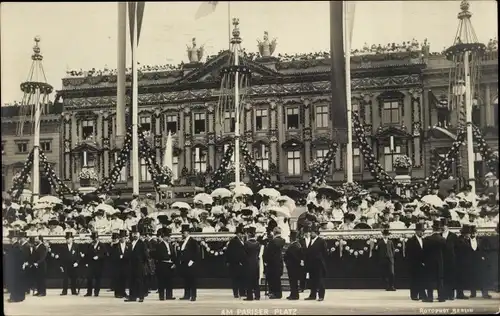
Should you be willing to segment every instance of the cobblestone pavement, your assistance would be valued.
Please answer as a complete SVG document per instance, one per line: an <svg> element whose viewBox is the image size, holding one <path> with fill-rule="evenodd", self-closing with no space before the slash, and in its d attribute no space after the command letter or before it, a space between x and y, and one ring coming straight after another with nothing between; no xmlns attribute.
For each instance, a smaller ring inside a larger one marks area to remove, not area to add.
<svg viewBox="0 0 500 316"><path fill-rule="evenodd" d="M466 301L457 300L444 302L425 303L410 300L408 290L399 290L395 292L387 292L380 290L327 290L325 301L321 302L300 300L296 301L263 299L259 301L248 302L233 298L230 288L226 290L214 289L199 290L197 302L177 301L159 301L155 293L150 294L143 303L126 303L121 299L114 298L111 292L104 291L100 297L66 296L59 296L60 290L49 290L47 296L43 298L28 296L24 302L18 303L7 303L8 294L4 295L4 311L6 315L32 315L49 316L68 315L76 316L105 315L118 315L122 316L131 315L305 315L376 314L469 314L498 313L500 309L500 294L493 293L493 299L487 300L480 298L471 299ZM180 297L183 291L175 290L175 296Z"/></svg>

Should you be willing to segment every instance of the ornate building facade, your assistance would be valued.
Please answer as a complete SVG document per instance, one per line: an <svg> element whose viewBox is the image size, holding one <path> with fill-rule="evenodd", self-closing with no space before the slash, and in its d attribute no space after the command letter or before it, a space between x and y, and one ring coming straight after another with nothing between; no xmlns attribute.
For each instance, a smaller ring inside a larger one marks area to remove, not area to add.
<svg viewBox="0 0 500 316"><path fill-rule="evenodd" d="M430 46L425 42L421 45L414 41L391 47L367 46L359 51L354 51L351 62L353 111L358 113L365 132L382 166L391 174L393 157L399 154L407 154L413 161L412 178L421 179L431 172L429 161L432 149L447 150L453 141L452 137L430 128L440 122L442 111L439 101L446 92L450 64L442 54L430 53ZM252 83L245 93L243 118L241 125L243 139L259 165L281 182L298 183L308 180L310 162L325 156L332 137L330 113L332 101L330 95L330 61L328 55L318 54L273 57L270 49L263 49L262 45L277 45L266 38L260 44L261 55L244 54L242 61L252 72ZM215 110L220 92L220 69L229 64L230 56L229 51L223 51L201 63L200 49L193 45L196 54L188 50L190 62L170 69L159 67L142 68L139 75L139 123L147 132L151 144L156 150L156 161L161 162L168 131L172 133L174 140L174 174L181 182L188 174L213 170L219 165L224 147L231 141L234 128L234 113L225 113L222 121L217 117ZM78 187L78 173L84 165L95 168L102 180L113 166L118 150L115 140L116 75L111 71L106 70L98 73L79 74L63 79L63 89L57 93L63 98L64 108L61 125L60 177L74 187ZM497 105L498 64L497 47L490 47L482 69L483 75L474 112L479 126L483 128L492 147L497 148L498 132L492 134L493 128L498 129ZM361 182L374 181L364 164L360 151L354 143L354 180ZM331 182L340 182L345 180L345 147L337 155L327 179ZM153 189L145 163L140 164L141 190L148 191ZM117 188L131 188L131 163L122 172ZM130 89L131 77L127 74L127 89Z"/></svg>
<svg viewBox="0 0 500 316"><path fill-rule="evenodd" d="M11 189L14 175L21 171L28 156L33 147L33 135L32 130L33 124L29 117L25 121L24 127L21 132L19 128L19 124L22 120L20 113L20 109L18 105L6 105L1 107L1 121L2 125L1 129L2 153L2 192ZM57 172L60 167L60 135L62 104L55 105L49 104L41 117L41 126L40 147L44 152L48 161ZM43 195L52 193L50 184L46 178L41 164L40 183L40 193ZM28 185L27 189L32 189Z"/></svg>

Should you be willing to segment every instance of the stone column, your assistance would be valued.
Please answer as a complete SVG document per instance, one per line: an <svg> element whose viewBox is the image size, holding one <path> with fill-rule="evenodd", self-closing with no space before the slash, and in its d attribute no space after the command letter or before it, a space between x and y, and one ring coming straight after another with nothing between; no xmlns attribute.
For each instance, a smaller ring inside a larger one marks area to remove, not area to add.
<svg viewBox="0 0 500 316"><path fill-rule="evenodd" d="M254 115L255 115L252 107L252 103L246 102L244 110L245 116L245 130L247 135L253 135L254 129L254 123L253 125ZM252 142L248 142L247 145L247 149L250 154L252 154Z"/></svg>
<svg viewBox="0 0 500 316"><path fill-rule="evenodd" d="M409 146L412 151L411 155L412 161L414 167L421 167L422 163L421 150L421 143L420 134L422 126L421 120L421 116L422 106L421 108L422 100L422 89L418 88L414 89L410 89L411 105L411 121L413 140L412 139L413 146Z"/></svg>
<svg viewBox="0 0 500 316"><path fill-rule="evenodd" d="M178 143L180 148L184 147L183 146L185 137L184 138L185 127L185 123L184 125L185 117L184 112L180 107L178 113L179 113L178 118L179 130L177 133ZM184 166L185 166L184 151L183 149L183 152L178 156L179 170L179 178L181 174L182 173L180 173Z"/></svg>
<svg viewBox="0 0 500 316"><path fill-rule="evenodd" d="M208 163L212 168L215 172L216 166L216 161L215 138L215 132L216 126L215 119L214 106L210 104L207 108L208 116Z"/></svg>
<svg viewBox="0 0 500 316"><path fill-rule="evenodd" d="M154 141L156 160L161 166L162 164L162 159L161 161L162 153L163 138L162 129L162 115L161 110L157 108L156 110L155 108L154 114L152 118L155 122L154 127L155 125L154 136Z"/></svg>
<svg viewBox="0 0 500 316"><path fill-rule="evenodd" d="M284 139L283 131L282 126L283 128L282 116L283 118L283 107L281 103L279 107L274 101L270 103L269 111L270 123L270 143L271 141L270 148L270 163L274 163L279 171L282 171L281 165L278 162L278 155L279 147L278 141Z"/></svg>
<svg viewBox="0 0 500 316"><path fill-rule="evenodd" d="M71 129L71 136L70 151L78 142L78 134L79 123L75 113L72 114L71 122L72 120ZM75 164L75 160L78 161L78 159L75 159L76 157L70 154L70 161L72 173L70 177L72 182L76 181L78 176L77 171L80 168L74 168Z"/></svg>
<svg viewBox="0 0 500 316"><path fill-rule="evenodd" d="M71 180L72 178L71 169L72 171L71 164L71 155L70 153L72 137L71 126L72 123L75 124L75 121L72 122L72 118L69 113L65 113L63 118L64 124L64 136L63 143L64 161L64 165L63 180Z"/></svg>

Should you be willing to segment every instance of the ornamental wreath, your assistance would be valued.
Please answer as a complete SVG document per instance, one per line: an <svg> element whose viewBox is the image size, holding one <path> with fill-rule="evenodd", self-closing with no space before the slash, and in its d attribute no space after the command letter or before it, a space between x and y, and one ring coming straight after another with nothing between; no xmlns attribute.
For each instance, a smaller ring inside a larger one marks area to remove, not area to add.
<svg viewBox="0 0 500 316"><path fill-rule="evenodd" d="M22 180L22 172L18 172L14 175L13 180L14 184L16 181L20 181L21 178ZM31 179L30 175L25 175L26 179L24 182L24 184L29 184L31 183Z"/></svg>
<svg viewBox="0 0 500 316"><path fill-rule="evenodd" d="M393 167L397 168L401 168L408 169L412 166L412 162L410 158L406 155L398 155L395 159L394 164L393 162Z"/></svg>
<svg viewBox="0 0 500 316"><path fill-rule="evenodd" d="M97 173L93 169L86 167L84 167L79 174L79 179L82 180L89 180L98 181L98 177Z"/></svg>

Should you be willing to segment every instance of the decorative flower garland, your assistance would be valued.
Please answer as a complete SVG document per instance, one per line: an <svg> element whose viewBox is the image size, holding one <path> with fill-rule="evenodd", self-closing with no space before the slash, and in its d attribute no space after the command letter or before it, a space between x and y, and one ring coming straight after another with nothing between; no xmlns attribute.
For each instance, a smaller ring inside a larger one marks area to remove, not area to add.
<svg viewBox="0 0 500 316"><path fill-rule="evenodd" d="M79 174L79 179L82 180L89 180L98 181L99 179L97 174L94 169L92 169L87 167L83 167Z"/></svg>
<svg viewBox="0 0 500 316"><path fill-rule="evenodd" d="M13 196L13 200L18 200L22 194L23 188L26 183L33 164L34 150L32 149L29 154L23 166L23 168L20 172L18 177L13 179L13 184L12 188L7 193L12 194L15 190L15 196Z"/></svg>
<svg viewBox="0 0 500 316"><path fill-rule="evenodd" d="M40 149L39 153L40 157L40 162L42 163L44 174L49 181L51 186L56 192L56 193L61 199L66 192L72 195L77 194L77 193L66 185L64 183L56 174L49 162L44 152Z"/></svg>
<svg viewBox="0 0 500 316"><path fill-rule="evenodd" d="M473 130L472 128L473 136L478 144L478 148L481 155L486 162L490 169L494 174L498 174L498 168L499 160L497 155L496 157L493 151L486 142L480 131L478 127L473 125Z"/></svg>
<svg viewBox="0 0 500 316"><path fill-rule="evenodd" d="M241 150L244 160L245 166L252 184L259 190L263 188L270 188L275 187L269 175L262 170L258 165L257 167L256 161L250 154L247 148L247 143L244 141Z"/></svg>
<svg viewBox="0 0 500 316"><path fill-rule="evenodd" d="M13 182L18 182L21 176L21 172L16 173L13 177ZM26 176L26 180L24 184L31 184L31 178L29 174Z"/></svg>
<svg viewBox="0 0 500 316"><path fill-rule="evenodd" d="M362 189L360 185L359 184L355 182L349 183L350 182L346 182L342 184L342 187L344 194L346 197L348 199L352 197L358 197Z"/></svg>
<svg viewBox="0 0 500 316"><path fill-rule="evenodd" d="M199 242L206 250L206 251L212 255L217 256L223 256L227 249L228 243L220 250L215 250L211 249L209 245L203 240Z"/></svg>
<svg viewBox="0 0 500 316"><path fill-rule="evenodd" d="M335 159L338 146L336 143L331 143L329 150L326 156L315 170L311 170L311 177L308 182L303 184L298 187L300 191L306 190L310 190L313 184L319 185L323 183L330 167Z"/></svg>
<svg viewBox="0 0 500 316"><path fill-rule="evenodd" d="M205 192L211 192L218 188L223 187L224 176L229 168L234 149L232 144L227 147L224 153L223 158L219 166L212 176L210 181L205 188Z"/></svg>
<svg viewBox="0 0 500 316"><path fill-rule="evenodd" d="M366 241L366 245L361 249L356 249L348 245L346 240L341 239L334 241L334 246L328 249L329 254L332 255L338 251L340 257L342 257L344 253L354 256L357 258L364 255L370 255L375 247L377 242L376 238L371 237ZM406 254L406 245L408 238L402 237L400 238L390 238L395 245L395 253L401 253L404 258ZM370 247L373 242L373 248Z"/></svg>

